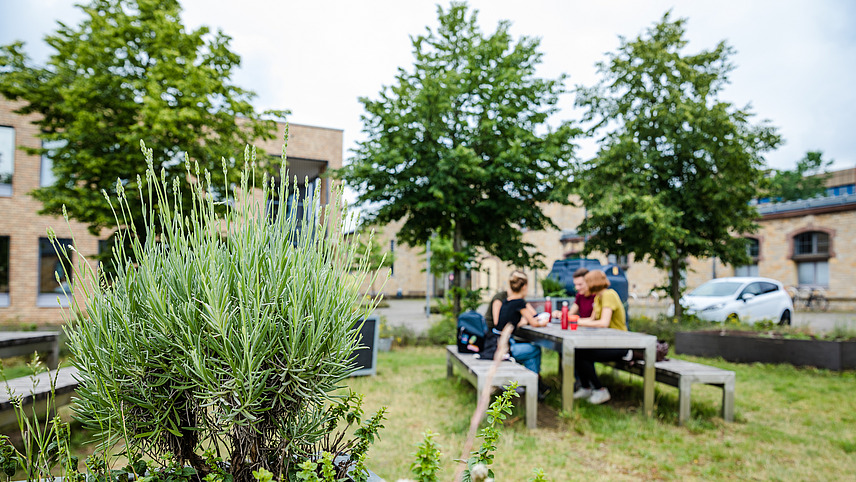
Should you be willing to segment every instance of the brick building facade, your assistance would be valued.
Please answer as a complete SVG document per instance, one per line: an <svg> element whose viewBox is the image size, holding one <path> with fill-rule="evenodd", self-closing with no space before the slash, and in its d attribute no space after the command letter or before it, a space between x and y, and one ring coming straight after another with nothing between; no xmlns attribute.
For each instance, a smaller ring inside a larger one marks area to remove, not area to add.
<svg viewBox="0 0 856 482"><path fill-rule="evenodd" d="M110 233L105 231L101 237L91 235L84 224L72 220L68 226L62 218L38 215L41 204L27 193L51 179L48 159L28 154L24 148L42 148L38 127L32 124L36 117L19 115L13 112L21 104L0 97L0 324L55 324L63 321L59 303L67 304L60 285L65 283L64 269L48 240L46 232L49 227L54 229L60 239L74 244L73 263L79 262L79 253L87 257L98 254L100 240L105 239ZM290 124L287 152L290 173L299 177L301 192L319 187L322 204L330 197L330 183L322 174L329 169L342 167L342 130ZM284 124L280 124L275 139L258 143L256 147L273 156L282 155ZM83 292L74 289L74 296L82 300ZM56 280L55 273L60 275L60 284ZM242 146L235 146L236 154Z"/></svg>

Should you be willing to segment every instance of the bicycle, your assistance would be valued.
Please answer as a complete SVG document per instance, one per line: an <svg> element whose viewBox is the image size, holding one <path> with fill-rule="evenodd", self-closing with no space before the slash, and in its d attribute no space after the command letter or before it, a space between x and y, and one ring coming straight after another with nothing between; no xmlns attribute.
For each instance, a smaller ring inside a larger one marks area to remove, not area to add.
<svg viewBox="0 0 856 482"><path fill-rule="evenodd" d="M829 307L829 301L824 292L821 288L811 287L792 287L792 298L795 309L799 307L805 310L814 311L827 311Z"/></svg>

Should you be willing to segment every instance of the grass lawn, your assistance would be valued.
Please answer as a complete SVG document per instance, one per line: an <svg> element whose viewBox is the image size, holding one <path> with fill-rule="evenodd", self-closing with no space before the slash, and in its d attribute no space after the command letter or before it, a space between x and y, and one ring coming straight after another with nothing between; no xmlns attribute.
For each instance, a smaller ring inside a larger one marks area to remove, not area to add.
<svg viewBox="0 0 856 482"><path fill-rule="evenodd" d="M694 384L692 418L686 426L677 426L677 389L657 383L655 418L648 418L641 414L642 378L605 368L602 379L611 391L614 399L601 407L578 403L573 414L560 413L558 389L538 409L539 429L531 432L526 429L522 400L503 430L494 465L498 480L527 480L538 466L554 481L604 479L614 480L667 479L840 480L856 475L856 372L839 372L760 364L743 365L708 359L681 357L735 371L737 375L735 423L725 423L719 416L721 390ZM404 348L378 355L378 376L355 378L349 384L354 391L365 394L365 410L368 415L384 405L390 408L380 440L370 449L368 467L389 481L408 477L412 454L427 429L439 434L436 439L442 446L444 470L440 480L451 480L455 459L460 457L476 398L475 389L461 378L446 379L445 350L440 347ZM558 387L556 354L544 352L543 373L548 382Z"/></svg>

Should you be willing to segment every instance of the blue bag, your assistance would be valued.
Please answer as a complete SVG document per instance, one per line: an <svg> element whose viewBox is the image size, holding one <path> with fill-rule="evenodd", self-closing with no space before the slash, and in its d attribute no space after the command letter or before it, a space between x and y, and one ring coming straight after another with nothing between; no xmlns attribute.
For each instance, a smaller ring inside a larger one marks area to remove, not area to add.
<svg viewBox="0 0 856 482"><path fill-rule="evenodd" d="M479 313L473 310L469 310L459 315L457 323L457 345L459 353L480 353L484 348L484 343L487 330L487 325L483 316Z"/></svg>

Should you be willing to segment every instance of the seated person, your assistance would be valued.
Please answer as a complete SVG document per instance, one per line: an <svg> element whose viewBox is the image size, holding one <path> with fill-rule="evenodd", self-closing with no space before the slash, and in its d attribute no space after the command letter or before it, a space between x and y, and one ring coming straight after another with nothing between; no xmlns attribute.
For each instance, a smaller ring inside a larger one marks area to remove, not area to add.
<svg viewBox="0 0 856 482"><path fill-rule="evenodd" d="M609 328L626 331L625 310L617 292L609 288L610 284L604 272L600 270L592 270L585 275L585 280L587 291L594 296L593 310L591 318L580 318L579 326L598 328ZM585 399L594 404L600 404L608 401L611 397L608 390L602 386L597 376L595 368L595 362L617 361L623 359L629 359L630 349L578 349L575 353L576 374L580 381L581 387L574 394L574 399Z"/></svg>
<svg viewBox="0 0 856 482"><path fill-rule="evenodd" d="M507 291L503 290L496 293L489 303L484 316L488 330L494 329L495 324L494 320L498 319L500 309L502 305L507 299L508 296Z"/></svg>
<svg viewBox="0 0 856 482"><path fill-rule="evenodd" d="M592 316L593 306L595 295L590 293L585 281L585 275L590 271L582 267L576 270L573 275L573 280L575 291L575 300L569 311L569 315L578 315L582 318L588 318Z"/></svg>
<svg viewBox="0 0 856 482"><path fill-rule="evenodd" d="M549 323L549 319L538 320L534 308L525 299L528 289L528 279L524 273L515 271L510 275L508 297L499 310L495 326L488 330L483 351L480 355L481 358L493 358L498 347L499 339L503 329L509 324L513 326L515 331L519 326L527 325L536 326L545 326ZM540 380L541 348L530 343L514 341L513 336L509 340L509 346L510 354L516 362L539 374L539 398L543 399L546 394L547 388Z"/></svg>

